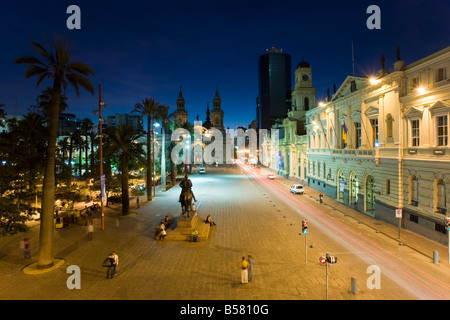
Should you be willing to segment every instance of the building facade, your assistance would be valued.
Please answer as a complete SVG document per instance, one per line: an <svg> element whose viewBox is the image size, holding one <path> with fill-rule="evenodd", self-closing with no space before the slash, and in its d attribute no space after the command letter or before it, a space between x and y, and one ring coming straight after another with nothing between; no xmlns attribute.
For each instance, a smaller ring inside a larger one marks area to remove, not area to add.
<svg viewBox="0 0 450 320"><path fill-rule="evenodd" d="M448 139L448 123L450 112L450 86L448 71L450 67L450 47L405 67L398 54L392 73L383 68L375 78L349 76L340 87L331 99L306 113L306 127L308 143L307 156L307 179L310 186L347 205L373 217L397 225L396 210L402 209L401 223L403 227L443 243L447 242L445 219L447 215L447 201L449 194L446 187L450 182L450 157Z"/></svg>
<svg viewBox="0 0 450 320"><path fill-rule="evenodd" d="M447 205L450 193L450 152L448 123L450 115L450 46L411 64L407 65L401 60L399 50L391 71L386 70L383 60L381 70L374 76L348 76L335 93L324 102L316 103L312 84L305 85L311 74L303 79L307 64L297 66L295 77L296 81L292 96L292 108L281 124L274 126L263 144L263 151L267 156L262 163L279 174L294 181L300 181L347 206L373 217L395 225L399 223L396 213L402 211L401 226L436 241L447 244L448 236L444 220L449 216Z"/></svg>
<svg viewBox="0 0 450 320"><path fill-rule="evenodd" d="M121 125L132 127L138 132L143 132L143 120L141 116L140 115L122 114L117 114L113 115L109 115L107 119L107 127L113 128L117 128Z"/></svg>

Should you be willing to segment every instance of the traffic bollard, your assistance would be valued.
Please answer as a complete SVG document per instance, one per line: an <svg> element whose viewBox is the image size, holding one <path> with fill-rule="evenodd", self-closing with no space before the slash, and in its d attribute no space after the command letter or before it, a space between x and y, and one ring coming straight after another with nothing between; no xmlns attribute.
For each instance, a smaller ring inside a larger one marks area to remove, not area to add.
<svg viewBox="0 0 450 320"><path fill-rule="evenodd" d="M433 251L433 263L435 264L439 264L439 252L437 251Z"/></svg>
<svg viewBox="0 0 450 320"><path fill-rule="evenodd" d="M356 294L357 292L357 279L352 277L351 280L351 290L352 294Z"/></svg>

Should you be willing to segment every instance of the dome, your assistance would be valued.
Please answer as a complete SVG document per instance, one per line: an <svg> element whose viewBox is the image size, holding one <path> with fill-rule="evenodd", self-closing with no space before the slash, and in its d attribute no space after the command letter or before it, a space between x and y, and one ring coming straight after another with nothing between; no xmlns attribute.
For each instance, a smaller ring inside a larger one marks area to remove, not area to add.
<svg viewBox="0 0 450 320"><path fill-rule="evenodd" d="M297 67L298 68L310 68L310 64L307 62L303 61L299 63Z"/></svg>

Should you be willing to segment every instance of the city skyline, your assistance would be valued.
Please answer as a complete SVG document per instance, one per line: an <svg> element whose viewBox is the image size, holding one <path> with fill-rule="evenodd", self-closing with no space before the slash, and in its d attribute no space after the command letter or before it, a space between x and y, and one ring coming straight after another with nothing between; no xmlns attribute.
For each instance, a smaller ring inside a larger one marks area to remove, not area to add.
<svg viewBox="0 0 450 320"><path fill-rule="evenodd" d="M227 6L216 3L198 2L191 4L180 2L170 6L160 3L133 3L123 7L116 2L110 3L78 1L81 12L81 30L69 30L66 26L68 2L35 3L26 1L19 4L4 3L0 5L0 14L5 27L0 32L0 36L10 48L0 53L2 67L0 100L7 114L24 114L40 92L50 83L44 82L37 89L34 81L23 77L24 67L12 64L15 58L32 52L30 41L42 42L56 35L67 37L72 43L76 58L90 65L97 73L91 77L95 90L94 96L84 92L77 98L72 90L67 92L69 108L66 112L74 113L80 118L88 117L95 119L93 112L98 106L98 84L102 84L102 97L109 107L104 111L106 115L131 112L135 104L146 97L153 97L159 102L170 106L172 112L176 110L176 101L181 85L190 122L194 122L197 116L204 122L207 103L211 103L218 87L224 113L224 127L248 126L256 116L256 98L258 94L258 57L274 46L292 56L291 74L299 62L305 60L311 65L313 86L317 89L317 101L325 100L327 89L332 90L334 83L337 87L353 72L352 49L353 42L355 75L372 76L380 69L381 55L385 56L387 69L392 70L397 45L401 47L401 56L407 65L448 46L448 39L436 35L449 33L449 26L445 25L445 15L450 6L440 1L378 2L381 12L381 30L369 30L365 24L370 15L365 11L373 3L367 2L306 4L285 2L274 8L269 2L246 3L230 2Z"/></svg>

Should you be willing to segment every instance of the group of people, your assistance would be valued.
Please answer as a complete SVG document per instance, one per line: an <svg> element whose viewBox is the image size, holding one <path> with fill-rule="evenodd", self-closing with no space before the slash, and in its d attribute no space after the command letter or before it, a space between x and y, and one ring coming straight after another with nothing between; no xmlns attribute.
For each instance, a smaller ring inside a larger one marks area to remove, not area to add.
<svg viewBox="0 0 450 320"><path fill-rule="evenodd" d="M240 261L241 275L241 283L244 284L248 283L249 281L253 280L254 272L254 265L255 263L251 255L248 255L247 260L245 256L243 256L241 262Z"/></svg>
<svg viewBox="0 0 450 320"><path fill-rule="evenodd" d="M116 267L118 266L119 260L118 255L114 252L116 251L112 251L112 253L104 260L103 265L103 266L107 268L107 272L106 277L107 279L110 278L112 279L116 273Z"/></svg>

